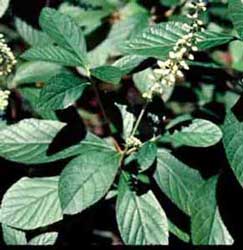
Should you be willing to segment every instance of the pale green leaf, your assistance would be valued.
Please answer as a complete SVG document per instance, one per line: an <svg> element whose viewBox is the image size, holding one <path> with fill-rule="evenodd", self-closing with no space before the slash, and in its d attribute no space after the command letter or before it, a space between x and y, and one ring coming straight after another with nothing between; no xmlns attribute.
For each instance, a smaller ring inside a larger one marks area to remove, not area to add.
<svg viewBox="0 0 243 250"><path fill-rule="evenodd" d="M10 0L0 0L0 18L4 15L9 6Z"/></svg>
<svg viewBox="0 0 243 250"><path fill-rule="evenodd" d="M163 135L160 140L162 142L169 142L173 144L175 146L182 146L182 145L194 147L208 147L213 145L217 143L221 140L222 136L222 133L219 127L213 123L209 121L201 119L194 119L190 125L182 128L180 131L176 130L171 135L168 131L165 135Z"/></svg>
<svg viewBox="0 0 243 250"><path fill-rule="evenodd" d="M143 56L131 55L127 55L129 56L125 56L119 59L113 63L113 66L117 67L122 71L123 75L124 75L129 73L146 59L147 58Z"/></svg>
<svg viewBox="0 0 243 250"><path fill-rule="evenodd" d="M44 233L33 238L28 242L28 245L37 246L41 246L54 245L58 236L58 233L54 232L49 232L51 233Z"/></svg>
<svg viewBox="0 0 243 250"><path fill-rule="evenodd" d="M14 77L11 81L11 86L14 86L28 83L32 83L38 81L47 81L48 79L64 70L60 65L52 63L37 61L33 61L35 62L26 62L22 64L18 67Z"/></svg>
<svg viewBox="0 0 243 250"><path fill-rule="evenodd" d="M39 227L43 227L54 223L62 219L62 213L60 204L58 196L58 177L36 178L30 178L24 177L10 187L3 197L1 208L0 221L6 225L25 230L35 229Z"/></svg>
<svg viewBox="0 0 243 250"><path fill-rule="evenodd" d="M27 242L26 237L24 232L13 228L8 226L4 224L2 224L2 228L3 238L6 245L27 245ZM1 215L1 211L0 213Z"/></svg>
<svg viewBox="0 0 243 250"><path fill-rule="evenodd" d="M116 152L105 148L101 148L97 146L93 151L88 150L78 157L72 160L65 168L61 174L59 185L59 196L61 201L61 205L63 210L65 214L73 214L81 212L85 209L99 201L102 197L103 198L110 188L114 180L117 173L119 167L120 155Z"/></svg>
<svg viewBox="0 0 243 250"><path fill-rule="evenodd" d="M166 215L162 208L152 192L152 191L139 195L132 191L131 191L126 179L122 174L119 185L119 189L118 200L116 206L116 214L118 226L121 236L125 244L130 245L168 245L168 238L169 234L168 230L168 223Z"/></svg>
<svg viewBox="0 0 243 250"><path fill-rule="evenodd" d="M26 43L33 46L46 46L52 44L53 42L48 35L47 35L43 32L39 30L35 29L24 21L19 18L16 18L15 22L16 28L19 34Z"/></svg>
<svg viewBox="0 0 243 250"><path fill-rule="evenodd" d="M169 228L169 230L172 234L176 236L181 240L188 243L190 241L190 237L189 234L188 234L175 225L172 221L168 220Z"/></svg>
<svg viewBox="0 0 243 250"><path fill-rule="evenodd" d="M14 125L8 126L0 131L0 156L13 161L30 164L34 164L41 163L50 162L81 154L87 150L97 149L97 147L101 149L103 148L113 150L111 146L103 142L103 140L97 137L91 133L87 133L86 137L79 143L72 146L52 155L48 155L47 153L49 146L57 134L66 124L58 121L45 120L31 119L25 119Z"/></svg>
<svg viewBox="0 0 243 250"><path fill-rule="evenodd" d="M132 113L127 110L127 106L126 105L116 104L116 105L119 109L121 114L123 126L123 137L126 141L128 139L132 132L135 121L135 117Z"/></svg>

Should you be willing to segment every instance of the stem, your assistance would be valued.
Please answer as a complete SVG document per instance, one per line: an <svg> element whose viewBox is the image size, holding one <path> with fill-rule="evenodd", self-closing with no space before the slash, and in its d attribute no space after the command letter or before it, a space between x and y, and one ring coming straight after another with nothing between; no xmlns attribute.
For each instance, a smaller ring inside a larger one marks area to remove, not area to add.
<svg viewBox="0 0 243 250"><path fill-rule="evenodd" d="M145 112L148 105L148 102L146 102L143 107L140 113L135 125L134 126L134 127L130 136L134 136L140 124L140 122L141 122Z"/></svg>
<svg viewBox="0 0 243 250"><path fill-rule="evenodd" d="M90 78L90 81L92 84L96 97L100 108L104 119L105 119L105 124L107 124L109 129L109 133L111 134L110 120L109 119L106 113L102 102L100 96L99 92L94 81Z"/></svg>

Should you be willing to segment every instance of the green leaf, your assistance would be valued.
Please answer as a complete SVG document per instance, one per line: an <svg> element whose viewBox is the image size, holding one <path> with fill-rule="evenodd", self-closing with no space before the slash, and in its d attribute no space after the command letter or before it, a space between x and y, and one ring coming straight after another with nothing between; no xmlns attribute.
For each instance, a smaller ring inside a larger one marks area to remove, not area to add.
<svg viewBox="0 0 243 250"><path fill-rule="evenodd" d="M243 2L240 0L230 0L228 5L229 11L234 27L237 31L241 39L243 39Z"/></svg>
<svg viewBox="0 0 243 250"><path fill-rule="evenodd" d="M48 82L47 86L43 88L40 94L38 105L38 108L44 110L53 110L64 109L73 104L82 94L85 89L89 84L86 80L76 77L74 74L70 73L61 73L57 75L56 75L48 80L47 82Z"/></svg>
<svg viewBox="0 0 243 250"><path fill-rule="evenodd" d="M48 8L44 8L41 13L39 21L42 29L61 47L73 53L80 62L80 66L87 67L87 56L86 43L81 29L69 16L65 15L54 9Z"/></svg>
<svg viewBox="0 0 243 250"><path fill-rule="evenodd" d="M61 205L63 210L65 214L73 214L78 213L93 205L106 195L109 190L114 180L117 173L119 167L120 155L116 152L105 148L101 148L97 146L93 151L86 150L83 154L76 158L71 161L65 168L61 174L59 185L59 196L61 201Z"/></svg>
<svg viewBox="0 0 243 250"><path fill-rule="evenodd" d="M187 233L183 231L173 223L169 220L168 219L169 227L169 231L176 236L181 240L188 243L190 242L190 237Z"/></svg>
<svg viewBox="0 0 243 250"><path fill-rule="evenodd" d="M160 149L157 156L157 167L155 171L154 176L155 180L160 188L171 200L173 202L183 211L190 216L191 212L190 202L195 192L198 188L203 182L203 180L200 176L199 172L192 169L177 159L172 155L168 151Z"/></svg>
<svg viewBox="0 0 243 250"><path fill-rule="evenodd" d="M8 126L0 131L0 156L10 160L22 163L30 164L34 164L50 162L81 154L87 150L97 149L97 147L103 149L101 148L112 150L114 149L110 146L103 142L103 140L97 137L91 133L87 133L86 137L79 143L63 150L55 154L51 155L47 155L47 151L50 144L53 140L57 134L66 124L58 121L45 120L31 119L25 119L14 125Z"/></svg>
<svg viewBox="0 0 243 250"><path fill-rule="evenodd" d="M179 39L189 31L182 28L184 26L180 23L174 22L165 22L167 23L162 23L154 25L146 29L141 32L135 37L125 43L125 47L124 49L127 53L145 56L158 58L163 60L168 54Z"/></svg>
<svg viewBox="0 0 243 250"><path fill-rule="evenodd" d="M243 138L243 123L238 121L234 114L230 111L228 111L225 120L223 127L223 142L227 158L234 173L240 184L243 185L243 163L242 159L243 151L243 146L242 142Z"/></svg>
<svg viewBox="0 0 243 250"><path fill-rule="evenodd" d="M155 160L157 156L157 149L156 145L152 142L149 142L149 141L143 144L143 145L138 151L136 155L137 160L139 164L140 170L140 171L144 171L148 169L153 163Z"/></svg>
<svg viewBox="0 0 243 250"><path fill-rule="evenodd" d="M24 232L13 228L8 226L4 224L2 224L2 228L3 238L6 245L27 245L27 242L26 237ZM1 215L1 211L0 213Z"/></svg>
<svg viewBox="0 0 243 250"><path fill-rule="evenodd" d="M116 212L118 227L122 238L125 244L132 245L168 245L168 224L166 216L158 201L156 199L152 191L148 191L148 192L138 196L135 192L131 191L126 179L123 174L120 179L119 186L119 190L117 203L116 208Z"/></svg>
<svg viewBox="0 0 243 250"><path fill-rule="evenodd" d="M192 240L193 244L198 245L232 245L234 240L232 238L223 222L223 221L220 215L216 197L216 188L218 179L217 175L208 180L205 184L201 186L195 194L191 208L192 208L191 221L191 228Z"/></svg>
<svg viewBox="0 0 243 250"><path fill-rule="evenodd" d="M123 127L123 133L122 133L124 140L127 140L131 134L132 132L135 121L135 116L127 110L127 106L126 105L116 104L116 105L119 109L122 117Z"/></svg>
<svg viewBox="0 0 243 250"><path fill-rule="evenodd" d="M58 233L54 232L50 232L52 233L45 233L37 236L31 239L28 243L28 245L37 246L43 246L50 245L54 245L58 236Z"/></svg>
<svg viewBox="0 0 243 250"><path fill-rule="evenodd" d="M9 6L10 0L0 0L0 18L4 15Z"/></svg>
<svg viewBox="0 0 243 250"><path fill-rule="evenodd" d="M119 59L113 63L113 66L117 67L122 71L122 75L125 75L129 73L146 59L147 58L143 56L131 55L127 55L129 56L125 56Z"/></svg>
<svg viewBox="0 0 243 250"><path fill-rule="evenodd" d="M25 22L19 18L16 18L15 23L16 28L19 34L26 43L33 46L46 46L52 44L53 42L51 38L43 32L39 30L34 29L33 27L29 25Z"/></svg>
<svg viewBox="0 0 243 250"><path fill-rule="evenodd" d="M182 23L178 22L168 22L164 23L160 23L152 26L146 29L141 32L136 36L130 40L125 43L124 49L126 53L158 58L164 60L168 55L169 51L171 51L176 44L179 39L189 32L189 31ZM197 36L200 40L198 43L198 47L201 49L208 49L212 47L218 46L230 41L235 38L228 34L218 33L210 31L205 31L197 34Z"/></svg>
<svg viewBox="0 0 243 250"><path fill-rule="evenodd" d="M168 132L164 135L161 137L160 141L163 142L169 142L173 144L175 146L182 146L182 145L194 147L208 147L213 145L217 143L221 140L222 136L222 133L219 127L213 123L209 121L201 119L194 119L190 125L186 127L184 127L179 131L177 130L171 134Z"/></svg>
<svg viewBox="0 0 243 250"><path fill-rule="evenodd" d="M219 46L227 43L234 39L234 38L232 35L224 33L220 33L206 30L197 34L197 38L201 39L198 42L197 46L198 46L200 50L204 50Z"/></svg>
<svg viewBox="0 0 243 250"><path fill-rule="evenodd" d="M3 197L1 205L0 221L8 225L16 228L20 228L24 230L29 230L34 229L52 224L62 219L62 213L60 204L58 196L58 177L36 178L30 178L24 177L10 187Z"/></svg>
<svg viewBox="0 0 243 250"><path fill-rule="evenodd" d="M60 64L64 66L75 66L73 67L80 65L80 60L72 53L60 47L52 45L48 45L50 46L42 47L35 47L28 50L21 55L22 58L27 60L34 61L42 61L55 63Z"/></svg>
<svg viewBox="0 0 243 250"><path fill-rule="evenodd" d="M14 86L28 83L32 83L38 81L46 81L53 76L63 71L64 69L60 65L52 63L37 61L33 62L26 62L20 65L17 69L17 71L14 77L11 81L11 86L14 87Z"/></svg>
<svg viewBox="0 0 243 250"><path fill-rule="evenodd" d="M91 72L92 76L93 76L104 82L114 84L119 84L121 80L122 74L121 70L118 68L113 66L105 65L107 66L102 66L92 69L91 68Z"/></svg>

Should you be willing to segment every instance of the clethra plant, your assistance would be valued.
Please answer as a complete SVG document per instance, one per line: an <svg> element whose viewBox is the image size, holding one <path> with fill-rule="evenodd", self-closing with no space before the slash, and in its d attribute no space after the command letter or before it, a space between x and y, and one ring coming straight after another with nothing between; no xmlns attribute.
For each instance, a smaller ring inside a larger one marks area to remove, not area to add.
<svg viewBox="0 0 243 250"><path fill-rule="evenodd" d="M0 219L3 244L12 245L34 245L71 244L65 237L65 232L70 233L75 221L76 231L80 232L79 239L85 241L85 235L89 236L89 243L103 242L108 239L110 244L145 245L167 245L171 243L202 245L232 245L237 238L231 224L224 216L227 212L218 192L221 178L229 175L235 184L243 186L243 139L241 75L243 71L243 2L239 0L191 0L185 1L166 0L154 1L124 0L64 0L57 6L41 8L38 29L14 13L14 1L0 0L0 120L1 193ZM107 223L107 214L112 215L114 220ZM221 196L228 188L221 185ZM87 226L89 233L82 233Z"/></svg>

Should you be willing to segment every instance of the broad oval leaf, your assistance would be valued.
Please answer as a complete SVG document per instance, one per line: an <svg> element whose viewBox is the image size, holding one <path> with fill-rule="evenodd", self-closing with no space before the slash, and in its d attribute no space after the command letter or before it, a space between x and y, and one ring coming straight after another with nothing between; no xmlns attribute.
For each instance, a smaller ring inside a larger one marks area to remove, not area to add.
<svg viewBox="0 0 243 250"><path fill-rule="evenodd" d="M206 31L200 32L196 35L199 40L197 46L201 49L199 50L204 50L219 46L227 43L234 39L234 38L231 34L214 32L212 31L204 30Z"/></svg>
<svg viewBox="0 0 243 250"><path fill-rule="evenodd" d="M138 163L139 163L140 171L144 171L148 169L153 163L155 160L157 156L157 149L156 145L152 142L146 141L141 148L137 151L136 156Z"/></svg>
<svg viewBox="0 0 243 250"><path fill-rule="evenodd" d="M103 149L114 150L111 146L107 144L101 139L91 133L87 133L86 137L79 143L72 146L52 155L48 155L47 152L49 146L57 134L66 124L58 121L45 120L31 119L25 119L16 124L12 125L6 127L0 131L0 156L13 161L30 164L33 164L50 162L81 154L87 150L99 149Z"/></svg>
<svg viewBox="0 0 243 250"><path fill-rule="evenodd" d="M114 66L113 66L105 65L107 66L102 66L92 69L91 70L91 74L98 79L106 83L108 83L115 84L115 85L120 83L122 75L122 71L118 68Z"/></svg>
<svg viewBox="0 0 243 250"><path fill-rule="evenodd" d="M87 57L86 44L81 28L68 16L54 9L48 8L44 8L41 13L39 21L42 29L61 47L72 52L76 56L80 62L80 66L87 67Z"/></svg>
<svg viewBox="0 0 243 250"><path fill-rule="evenodd" d="M242 159L243 151L243 143L242 145L243 137L243 123L238 121L234 114L230 111L229 111L226 116L225 121L223 127L223 142L227 158L234 173L241 186L243 186L243 157Z"/></svg>
<svg viewBox="0 0 243 250"><path fill-rule="evenodd" d="M230 0L228 5L229 11L234 27L237 31L241 39L243 39L243 4L242 0Z"/></svg>
<svg viewBox="0 0 243 250"><path fill-rule="evenodd" d="M29 178L25 177L21 179L8 189L3 198L1 205L0 221L6 225L25 230L29 230L34 229L52 224L62 219L62 212L58 195L58 177L36 178Z"/></svg>
<svg viewBox="0 0 243 250"><path fill-rule="evenodd" d="M48 79L64 70L64 68L57 64L45 62L38 61L34 61L32 62L26 62L20 65L17 69L17 71L14 77L11 81L11 86L15 87L14 86L28 83L32 83L38 81L47 81Z"/></svg>
<svg viewBox="0 0 243 250"><path fill-rule="evenodd" d="M60 178L59 187L59 196L61 201L61 205L63 210L65 214L73 214L78 213L82 211L97 202L105 196L112 184L119 168L120 156L117 152L98 147L93 151L86 150L83 154L76 158L71 161L65 168L61 174Z"/></svg>
<svg viewBox="0 0 243 250"><path fill-rule="evenodd" d="M9 6L10 0L0 0L0 18L4 15Z"/></svg>
<svg viewBox="0 0 243 250"><path fill-rule="evenodd" d="M73 104L82 94L85 89L89 84L86 80L76 77L74 74L70 73L61 73L59 74L54 76L47 81L47 86L43 88L40 94L39 100L38 103L38 108L44 110L53 110L64 109Z"/></svg>
<svg viewBox="0 0 243 250"><path fill-rule="evenodd" d="M220 215L216 197L216 188L218 179L218 175L210 179L198 189L195 195L192 203L191 226L192 240L193 244L198 245L232 245L234 241L226 228Z"/></svg>
<svg viewBox="0 0 243 250"><path fill-rule="evenodd" d="M155 171L154 176L156 182L160 188L171 200L173 202L184 212L189 215L191 214L191 210L190 203L194 193L199 187L203 183L203 179L200 176L199 172L190 168L190 167L186 165L177 159L167 151L160 149L157 156L157 166Z"/></svg>
<svg viewBox="0 0 243 250"><path fill-rule="evenodd" d="M50 46L40 47L34 47L24 52L21 56L23 58L27 60L34 61L42 61L56 63L65 66L79 66L80 64L80 60L72 53L71 52L60 47L59 46L49 45Z"/></svg>
<svg viewBox="0 0 243 250"><path fill-rule="evenodd" d="M6 245L27 245L27 242L26 237L24 232L8 226L4 224L2 224L2 228L3 238ZM0 213L1 215L1 211Z"/></svg>
<svg viewBox="0 0 243 250"><path fill-rule="evenodd" d="M200 119L194 119L190 125L186 127L184 127L179 131L176 130L173 134L167 133L161 137L160 141L163 142L171 142L173 145L178 146L182 146L182 145L194 147L208 147L213 145L217 143L221 140L222 136L222 132L220 128L218 126L211 122L206 120Z"/></svg>
<svg viewBox="0 0 243 250"><path fill-rule="evenodd" d="M158 58L159 59L165 59L170 51L171 51L176 44L179 39L189 32L188 27L179 22L167 22L154 25L146 29L141 32L136 36L130 40L125 43L124 49L127 53ZM197 45L201 49L207 49L224 44L232 40L234 37L228 34L223 34L209 31L205 31L197 34L197 35L200 40Z"/></svg>
<svg viewBox="0 0 243 250"><path fill-rule="evenodd" d="M58 233L56 232L52 232L48 233L44 233L33 238L28 242L28 245L37 246L41 246L54 245L57 239L58 235Z"/></svg>
<svg viewBox="0 0 243 250"><path fill-rule="evenodd" d="M141 195L136 194L133 190L132 192L126 180L122 174L119 184L119 191L117 203L116 208L116 214L118 226L122 238L125 244L132 245L168 245L168 239L169 235L168 228L168 223L166 215L159 203L156 199L152 191L148 191L148 192Z"/></svg>
<svg viewBox="0 0 243 250"><path fill-rule="evenodd" d="M135 55L127 55L129 56L125 56L119 59L113 63L113 66L117 67L122 71L123 75L130 73L133 69L140 65L143 61L147 59L147 57Z"/></svg>
<svg viewBox="0 0 243 250"><path fill-rule="evenodd" d="M16 28L19 34L23 39L24 41L30 45L35 46L46 46L53 43L53 42L49 36L43 32L39 30L35 29L31 26L19 18L16 18L15 23Z"/></svg>
<svg viewBox="0 0 243 250"><path fill-rule="evenodd" d="M125 47L124 50L129 53L138 55L147 56L164 59L168 54L169 52L180 38L188 32L188 29L183 29L181 23L173 22L168 22L166 23L161 23L148 28L141 32L136 36L131 39L125 43Z"/></svg>

